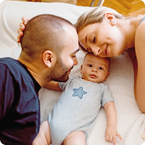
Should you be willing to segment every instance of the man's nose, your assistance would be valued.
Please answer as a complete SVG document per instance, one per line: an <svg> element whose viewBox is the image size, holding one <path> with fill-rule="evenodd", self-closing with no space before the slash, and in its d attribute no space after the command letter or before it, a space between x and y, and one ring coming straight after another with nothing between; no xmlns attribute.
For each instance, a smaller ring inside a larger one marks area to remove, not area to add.
<svg viewBox="0 0 145 145"><path fill-rule="evenodd" d="M74 63L72 64L77 65L78 63L78 61L76 57L73 59L73 61Z"/></svg>

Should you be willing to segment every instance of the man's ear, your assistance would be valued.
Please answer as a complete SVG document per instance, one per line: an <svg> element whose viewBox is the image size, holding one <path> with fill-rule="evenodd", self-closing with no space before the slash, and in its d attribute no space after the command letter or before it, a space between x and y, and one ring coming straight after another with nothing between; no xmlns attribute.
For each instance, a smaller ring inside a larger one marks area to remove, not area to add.
<svg viewBox="0 0 145 145"><path fill-rule="evenodd" d="M55 57L53 52L49 50L45 50L47 51L44 51L42 55L44 56L42 57L43 59L44 64L48 67L50 68L50 66L51 68L55 60Z"/></svg>
<svg viewBox="0 0 145 145"><path fill-rule="evenodd" d="M107 20L113 27L116 23L116 17L111 13L105 13L104 17L106 21Z"/></svg>

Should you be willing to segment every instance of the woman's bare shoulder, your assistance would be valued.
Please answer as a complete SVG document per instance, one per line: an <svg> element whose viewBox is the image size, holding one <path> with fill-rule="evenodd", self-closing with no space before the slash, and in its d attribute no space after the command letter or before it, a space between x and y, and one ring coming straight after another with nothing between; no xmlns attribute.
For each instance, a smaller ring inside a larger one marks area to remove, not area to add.
<svg viewBox="0 0 145 145"><path fill-rule="evenodd" d="M136 30L136 35L140 35L139 36L143 34L144 31L145 33L145 16L142 16L140 19L139 23Z"/></svg>
<svg viewBox="0 0 145 145"><path fill-rule="evenodd" d="M145 15L141 20L136 30L135 37L135 44L141 43L145 42ZM144 19L143 20L143 18L144 18Z"/></svg>
<svg viewBox="0 0 145 145"><path fill-rule="evenodd" d="M138 61L139 64L143 63L142 60L145 56L145 20L143 20L138 26L136 30L135 37L135 50ZM145 68L145 63L144 66Z"/></svg>

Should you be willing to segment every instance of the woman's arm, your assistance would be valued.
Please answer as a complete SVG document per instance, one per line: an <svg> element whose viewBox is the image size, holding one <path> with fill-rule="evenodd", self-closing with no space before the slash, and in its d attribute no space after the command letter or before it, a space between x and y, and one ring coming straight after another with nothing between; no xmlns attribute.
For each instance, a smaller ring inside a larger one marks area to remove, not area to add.
<svg viewBox="0 0 145 145"><path fill-rule="evenodd" d="M114 102L111 102L113 101L107 103L104 105L105 113L106 111L107 122L107 126L105 134L105 138L107 142L108 141L113 142L113 145L117 144L116 143L116 136L117 136L122 140L121 136L120 135L117 131L116 126L117 128L117 115L115 107Z"/></svg>
<svg viewBox="0 0 145 145"><path fill-rule="evenodd" d="M143 21L138 27L136 31L135 42L135 49L137 60L137 64L135 70L136 68L135 73L136 71L135 76L136 74L134 84L135 93L135 97L138 105L140 109L144 114L145 112L145 21Z"/></svg>
<svg viewBox="0 0 145 145"><path fill-rule="evenodd" d="M60 87L59 88L59 83L55 81L51 81L44 86L45 88L57 91L62 91Z"/></svg>
<svg viewBox="0 0 145 145"><path fill-rule="evenodd" d="M134 74L134 84L136 84L137 72L137 62L136 55L135 48L129 48L128 50L129 56L133 64ZM134 87L134 92L135 90L135 89ZM135 85L133 86L135 87Z"/></svg>

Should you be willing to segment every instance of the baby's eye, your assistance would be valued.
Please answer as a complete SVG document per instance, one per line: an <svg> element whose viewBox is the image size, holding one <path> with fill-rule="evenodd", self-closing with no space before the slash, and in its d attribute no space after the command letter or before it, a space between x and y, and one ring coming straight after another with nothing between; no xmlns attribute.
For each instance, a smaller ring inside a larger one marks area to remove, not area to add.
<svg viewBox="0 0 145 145"><path fill-rule="evenodd" d="M92 67L92 65L87 65L90 67Z"/></svg>
<svg viewBox="0 0 145 145"><path fill-rule="evenodd" d="M103 70L103 67L99 67L100 70Z"/></svg>

